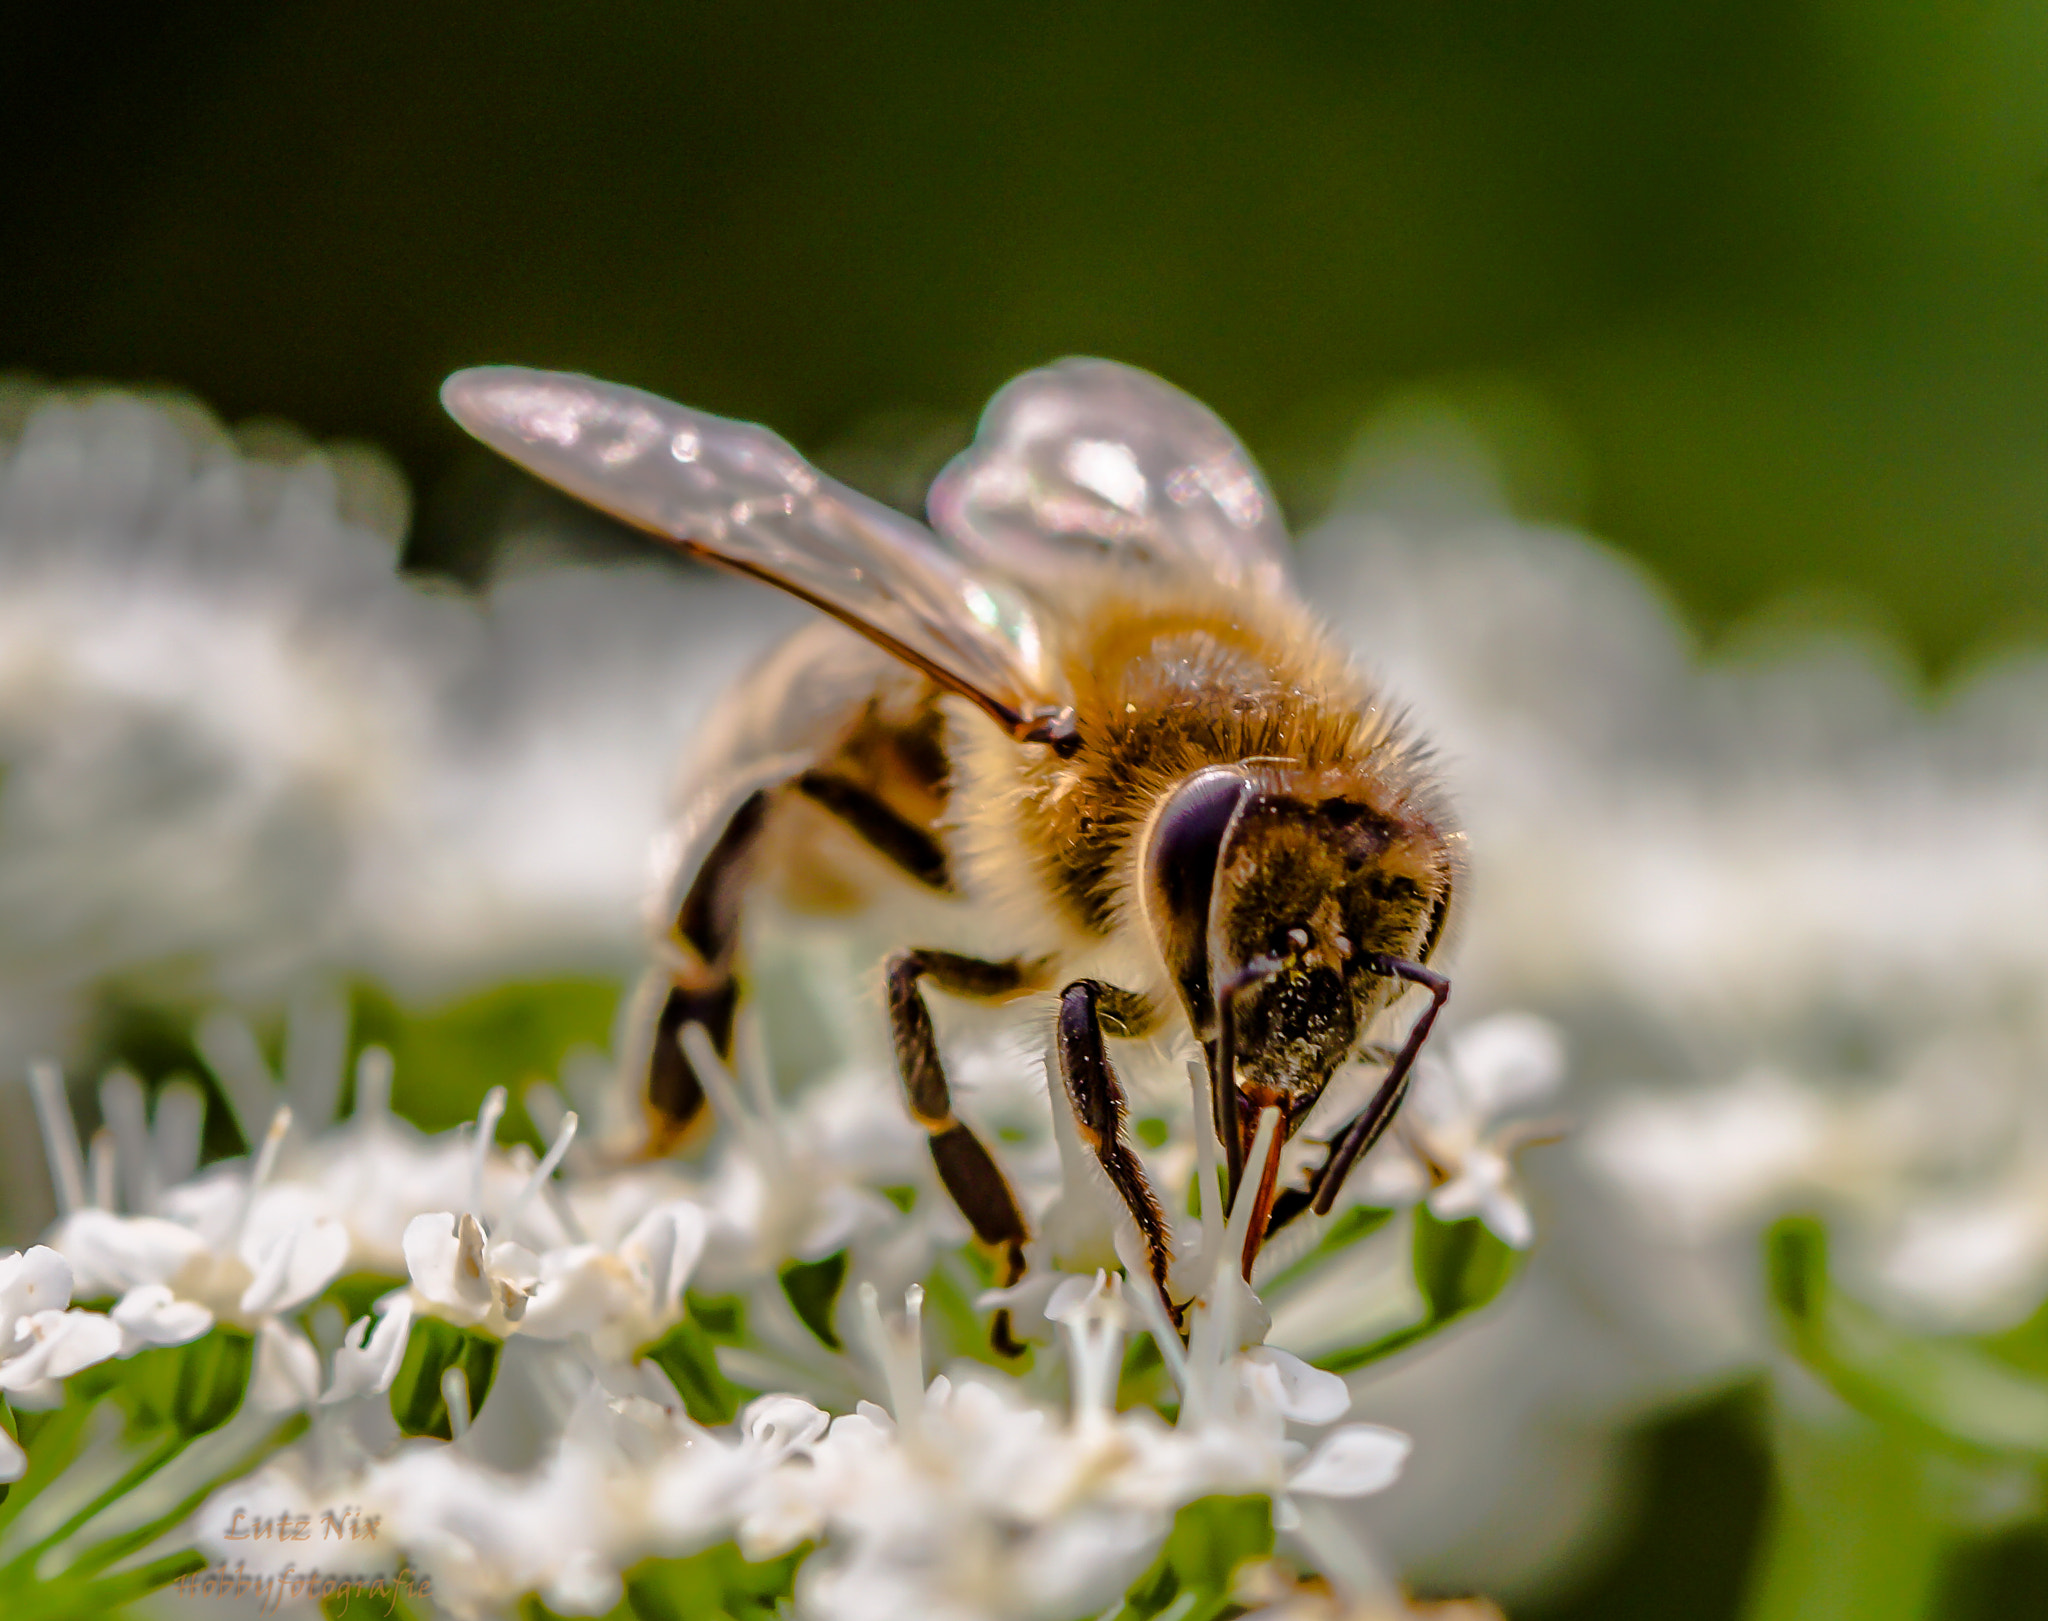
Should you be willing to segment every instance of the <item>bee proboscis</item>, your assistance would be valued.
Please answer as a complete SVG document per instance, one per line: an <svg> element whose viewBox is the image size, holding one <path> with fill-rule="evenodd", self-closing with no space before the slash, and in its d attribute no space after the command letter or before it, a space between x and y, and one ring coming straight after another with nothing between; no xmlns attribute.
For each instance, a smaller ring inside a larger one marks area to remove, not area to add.
<svg viewBox="0 0 2048 1621"><path fill-rule="evenodd" d="M990 1002L1051 993L1060 1093L1143 1239L1153 1277L1166 1292L1170 1230L1123 1128L1127 1102L1104 1037L1145 1037L1181 1024L1201 1046L1231 1197L1254 1176L1244 1272L1267 1234L1308 1208L1326 1214L1352 1166L1391 1121L1449 985L1431 966L1450 920L1463 849L1421 746L1290 589L1279 509L1245 450L1209 410L1145 371L1073 358L1017 378L988 406L977 438L933 486L929 529L825 477L769 432L586 377L493 366L455 374L442 397L464 427L538 476L683 550L792 592L829 616L797 633L735 691L709 729L660 922L658 994L648 1016L642 1082L651 1151L667 1151L706 1117L705 1090L680 1037L693 1024L728 1056L741 988L741 929L749 891L795 864L833 860L791 826L836 825L841 855L886 873L879 888L969 898L989 949L978 955L906 944L886 964L888 1015L908 1110L925 1130L942 1184L1015 1281L1030 1228L989 1148L955 1113L924 987ZM1430 993L1366 1105L1336 1130L1304 1187L1279 1188L1280 1152L1376 1017L1414 984ZM1279 1117L1262 1164L1246 1165L1267 1109Z"/></svg>

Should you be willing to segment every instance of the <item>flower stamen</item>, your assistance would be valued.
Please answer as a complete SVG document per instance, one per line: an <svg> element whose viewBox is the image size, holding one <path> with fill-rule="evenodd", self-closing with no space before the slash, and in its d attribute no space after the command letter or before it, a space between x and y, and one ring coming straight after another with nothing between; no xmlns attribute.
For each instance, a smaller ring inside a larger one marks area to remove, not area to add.
<svg viewBox="0 0 2048 1621"><path fill-rule="evenodd" d="M38 1059L28 1065L29 1080L60 1213L66 1215L86 1206L86 1168L75 1125L65 1096L62 1072L53 1061Z"/></svg>

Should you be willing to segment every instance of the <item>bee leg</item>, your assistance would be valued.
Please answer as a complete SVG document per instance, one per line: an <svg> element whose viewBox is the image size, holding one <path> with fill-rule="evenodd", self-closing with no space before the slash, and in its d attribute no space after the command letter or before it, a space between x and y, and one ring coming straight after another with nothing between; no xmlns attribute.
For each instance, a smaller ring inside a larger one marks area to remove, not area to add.
<svg viewBox="0 0 2048 1621"><path fill-rule="evenodd" d="M1448 979L1422 966L1400 959L1382 958L1377 971L1428 989L1432 1002L1416 1019L1380 1086L1363 1109L1332 1138L1329 1155L1306 1191L1291 1190L1276 1200L1268 1226L1269 1234L1311 1207L1320 1216L1328 1213L1352 1167L1387 1129L1405 1096L1415 1062L1451 989Z"/></svg>
<svg viewBox="0 0 2048 1621"><path fill-rule="evenodd" d="M1145 1245L1152 1276L1171 1319L1178 1317L1166 1283L1171 1260L1170 1232L1138 1157L1126 1145L1122 1134L1127 1101L1103 1042L1100 1002L1104 988L1096 981L1083 979L1068 985L1060 996L1056 1044L1064 1089L1082 1141L1096 1156L1110 1182L1130 1214Z"/></svg>
<svg viewBox="0 0 2048 1621"><path fill-rule="evenodd" d="M1013 1284L1023 1275L1028 1226L1014 1193L992 1155L967 1125L955 1116L932 1022L919 985L926 976L953 993L979 998L999 998L1028 987L1031 977L1025 963L997 963L941 951L911 950L891 958L887 970L889 1013L899 1071L912 1117L928 1134L930 1150L943 1185L981 1242L997 1250L1004 1259L1003 1287ZM992 1343L1006 1355L1019 1355L1006 1312L998 1312L991 1334Z"/></svg>
<svg viewBox="0 0 2048 1621"><path fill-rule="evenodd" d="M739 986L734 968L742 905L772 801L773 790L764 786L739 801L696 873L674 919L671 945L680 948L657 1018L643 1086L648 1158L668 1154L708 1123L705 1090L679 1040L683 1028L692 1022L703 1027L720 1057L730 1059Z"/></svg>

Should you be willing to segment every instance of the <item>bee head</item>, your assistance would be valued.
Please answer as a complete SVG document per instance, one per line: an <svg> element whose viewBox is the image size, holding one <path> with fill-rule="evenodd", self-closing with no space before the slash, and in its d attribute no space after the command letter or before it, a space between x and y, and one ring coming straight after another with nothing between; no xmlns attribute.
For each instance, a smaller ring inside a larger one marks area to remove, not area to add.
<svg viewBox="0 0 2048 1621"><path fill-rule="evenodd" d="M1452 838L1380 780L1353 769L1284 776L1218 766L1193 775L1169 796L1150 825L1145 855L1147 916L1215 1073L1227 1000L1229 1061L1245 1120L1218 1120L1219 1132L1245 1131L1264 1106L1280 1107L1284 1135L1299 1124L1372 1019L1402 988L1383 967L1388 958L1425 964L1441 939L1456 874Z"/></svg>

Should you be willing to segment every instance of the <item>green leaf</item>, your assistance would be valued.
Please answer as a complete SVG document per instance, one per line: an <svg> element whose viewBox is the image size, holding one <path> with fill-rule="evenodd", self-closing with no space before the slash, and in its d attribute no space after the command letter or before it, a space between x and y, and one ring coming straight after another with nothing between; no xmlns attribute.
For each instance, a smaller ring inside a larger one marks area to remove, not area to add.
<svg viewBox="0 0 2048 1621"><path fill-rule="evenodd" d="M829 1348L836 1351L843 1347L833 1323L834 1308L848 1269L848 1252L841 1250L814 1262L785 1264L779 1275L782 1288L799 1318Z"/></svg>
<svg viewBox="0 0 2048 1621"><path fill-rule="evenodd" d="M1442 1222L1424 1206L1416 1210L1414 1261L1416 1281L1435 1320L1443 1323L1488 1304L1501 1292L1518 1266L1520 1253L1493 1234L1478 1218Z"/></svg>
<svg viewBox="0 0 2048 1621"><path fill-rule="evenodd" d="M733 1294L711 1296L688 1291L685 1298L689 1315L714 1342L721 1344L739 1344L746 1338L746 1307L743 1297Z"/></svg>
<svg viewBox="0 0 2048 1621"><path fill-rule="evenodd" d="M670 1378L691 1418L701 1425L721 1425L731 1422L737 1414L744 1393L724 1377L717 1363L713 1342L702 1326L687 1314L659 1338L641 1350L636 1359L652 1360Z"/></svg>
<svg viewBox="0 0 2048 1621"><path fill-rule="evenodd" d="M148 1349L130 1359L109 1391L129 1414L133 1428L150 1429L168 1425L189 1438L215 1430L236 1412L246 1389L254 1355L254 1338L242 1330L220 1325L188 1344Z"/></svg>
<svg viewBox="0 0 2048 1621"><path fill-rule="evenodd" d="M390 1391L391 1410L403 1434L452 1439L452 1423L442 1387L442 1376L449 1367L460 1366L467 1382L472 1417L481 1410L493 1380L502 1343L492 1336L427 1315L414 1316L406 1349Z"/></svg>
<svg viewBox="0 0 2048 1621"><path fill-rule="evenodd" d="M564 1054L578 1045L608 1048L619 992L609 980L562 979L503 985L443 1007L421 1010L404 1007L379 990L359 986L355 1000L356 1041L385 1045L395 1058L393 1108L424 1130L446 1129L474 1117L488 1086L504 1082L512 1097L501 1136L539 1141L520 1103L520 1077L558 1074Z"/></svg>
<svg viewBox="0 0 2048 1621"><path fill-rule="evenodd" d="M8 1621L75 1621L81 1617L101 1617L183 1577L194 1575L205 1568L205 1556L196 1550L172 1553L112 1575L89 1581L65 1580L35 1581L24 1589L6 1594Z"/></svg>
<svg viewBox="0 0 2048 1621"><path fill-rule="evenodd" d="M1895 1328L1869 1307L1839 1292L1831 1282L1827 1232L1818 1219L1790 1216L1773 1225L1765 1239L1766 1280L1772 1304L1796 1354L1851 1405L1877 1419L1946 1448L2048 1458L2048 1383L1979 1342L1962 1336L1917 1336Z"/></svg>
<svg viewBox="0 0 2048 1621"><path fill-rule="evenodd" d="M2029 1318L2009 1330L1983 1337L1977 1341L1987 1352L2014 1367L2028 1373L2048 1378L2048 1300L2044 1302Z"/></svg>
<svg viewBox="0 0 2048 1621"><path fill-rule="evenodd" d="M1236 1572L1244 1562L1271 1557L1274 1541L1270 1501L1262 1496L1205 1498L1181 1507L1156 1562L1133 1583L1112 1621L1148 1621L1171 1609L1176 1621L1217 1621L1235 1608L1231 1595Z"/></svg>
<svg viewBox="0 0 2048 1621"><path fill-rule="evenodd" d="M337 1278L327 1286L315 1304L331 1301L340 1309L345 1324L351 1324L361 1318L372 1315L376 1302L394 1291L405 1287L408 1281L405 1277L367 1272L353 1272Z"/></svg>
<svg viewBox="0 0 2048 1621"><path fill-rule="evenodd" d="M796 1572L810 1550L808 1544L778 1559L756 1563L745 1560L733 1544L724 1544L685 1559L657 1559L646 1561L626 1573L626 1609L640 1621L773 1621L793 1599Z"/></svg>
<svg viewBox="0 0 2048 1621"><path fill-rule="evenodd" d="M1314 1358L1316 1367L1342 1374L1396 1353L1490 1303L1501 1293L1520 1265L1521 1253L1501 1240L1476 1218L1444 1222L1419 1205L1415 1210L1411 1253L1414 1276L1425 1307L1420 1319L1364 1345L1339 1349Z"/></svg>

